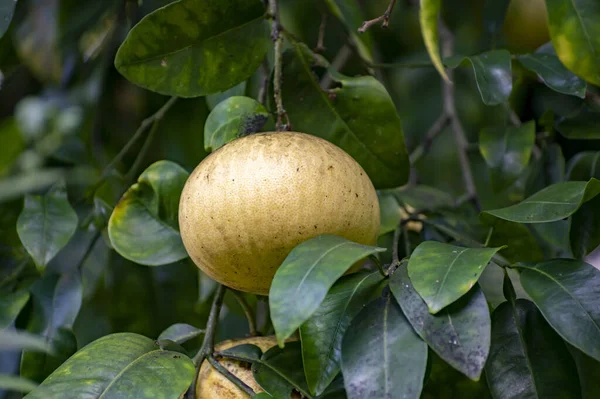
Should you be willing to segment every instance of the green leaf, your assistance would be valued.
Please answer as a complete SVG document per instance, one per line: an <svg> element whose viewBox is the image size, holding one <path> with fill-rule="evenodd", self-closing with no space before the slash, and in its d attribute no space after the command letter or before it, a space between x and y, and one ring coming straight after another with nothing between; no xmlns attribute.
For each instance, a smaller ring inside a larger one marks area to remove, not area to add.
<svg viewBox="0 0 600 399"><path fill-rule="evenodd" d="M94 397L111 398L154 398L159 397L176 398L186 391L194 378L195 370L192 361L186 356L176 352L160 350L153 340L137 334L129 333L119 333L103 337L84 347L64 363L37 388L27 395L27 399L58 397L67 399L80 398L92 392Z"/></svg>
<svg viewBox="0 0 600 399"><path fill-rule="evenodd" d="M4 145L0 149L0 176L4 176L8 174L13 166L14 162L18 159L25 146L23 135L15 118L9 118L0 122L0 139Z"/></svg>
<svg viewBox="0 0 600 399"><path fill-rule="evenodd" d="M600 20L600 4L595 0L546 0L550 35L557 54L563 64L571 71L593 84L600 85L600 24L596 21Z"/></svg>
<svg viewBox="0 0 600 399"><path fill-rule="evenodd" d="M535 121L530 121L518 127L490 127L482 129L479 135L479 148L482 155L491 170L491 183L495 192L500 192L507 188L516 181L528 165L535 142Z"/></svg>
<svg viewBox="0 0 600 399"><path fill-rule="evenodd" d="M279 345L283 347L284 341L292 335L319 307L334 282L339 278L355 263L371 254L384 251L383 248L362 245L334 235L321 235L302 243L293 249L276 272L270 289L269 298L271 317Z"/></svg>
<svg viewBox="0 0 600 399"><path fill-rule="evenodd" d="M490 247L507 246L498 252L510 262L514 263L519 262L536 262L544 259L544 255L541 248L532 232L527 226L517 223L495 218L485 218L484 223L488 226L493 228L492 235L489 244Z"/></svg>
<svg viewBox="0 0 600 399"><path fill-rule="evenodd" d="M567 171L567 179L569 180L584 181L593 178L600 178L600 151L595 152L587 151L578 153L569 160Z"/></svg>
<svg viewBox="0 0 600 399"><path fill-rule="evenodd" d="M441 59L439 47L438 20L442 4L440 0L422 0L420 8L419 17L422 35L429 55L435 67L441 76L446 82L450 81L446 73Z"/></svg>
<svg viewBox="0 0 600 399"><path fill-rule="evenodd" d="M344 277L333 286L317 310L300 328L300 335L302 343L302 354L307 383L311 393L321 395L332 382L340 370L342 340L352 320L365 304L371 301L379 292L378 287L383 279L379 272L365 273L367 272Z"/></svg>
<svg viewBox="0 0 600 399"><path fill-rule="evenodd" d="M361 58L370 62L373 62L373 45L371 36L369 32L365 32L360 35L357 34L359 28L361 27L364 20L359 4L355 1L351 0L325 0L325 3L331 12L346 28L351 40L356 47Z"/></svg>
<svg viewBox="0 0 600 399"><path fill-rule="evenodd" d="M584 104L577 110L563 117L557 118L554 128L563 136L572 140L581 140L600 139L600 129L597 128L600 123L600 112L596 109Z"/></svg>
<svg viewBox="0 0 600 399"><path fill-rule="evenodd" d="M380 216L380 223L379 236L383 236L387 233L395 231L398 226L400 221L408 215L398 202L394 194L389 190L379 190L377 193L379 202Z"/></svg>
<svg viewBox="0 0 600 399"><path fill-rule="evenodd" d="M24 351L21 361L21 375L39 383L77 350L77 343L73 331L73 326L81 308L83 292L81 277L77 269L61 276L46 274L30 288L33 305L33 312L27 328L29 332L42 335L53 348L53 353L50 355L36 351Z"/></svg>
<svg viewBox="0 0 600 399"><path fill-rule="evenodd" d="M252 98L239 96L233 96L218 104L210 113L206 121L204 129L204 145L207 152L214 151L230 141L236 138L257 132L261 130L270 117L269 113L262 104Z"/></svg>
<svg viewBox="0 0 600 399"><path fill-rule="evenodd" d="M209 110L213 110L219 103L226 100L231 97L236 96L244 96L246 89L247 83L248 82L244 81L229 89L219 93L208 95L205 98L206 103L209 109Z"/></svg>
<svg viewBox="0 0 600 399"><path fill-rule="evenodd" d="M291 41L292 49L284 53L283 62L283 84L282 89L283 101L294 129L321 137L339 146L357 160L367 173L376 188L388 188L401 186L407 182L410 168L401 125L396 109L384 86L371 76L350 78L334 73L333 79L341 85L326 92L321 89L318 81L313 72L313 67L329 67L323 58L316 56L302 43Z"/></svg>
<svg viewBox="0 0 600 399"><path fill-rule="evenodd" d="M263 61L270 44L267 22L264 18L264 7L260 0L212 0L208 1L186 0L179 0L157 10L143 18L129 33L116 55L115 66L128 80L142 87L162 94L183 97L193 97L221 92L234 86L250 77Z"/></svg>
<svg viewBox="0 0 600 399"><path fill-rule="evenodd" d="M519 203L508 207L499 209L486 211L481 214L481 217L484 222L494 217L519 223L537 223L554 222L569 217L579 209L582 204L590 200L600 193L600 181L596 179L590 179L589 182L573 181L559 183L549 186L530 197Z"/></svg>
<svg viewBox="0 0 600 399"><path fill-rule="evenodd" d="M427 360L427 346L412 329L396 302L390 294L369 304L355 317L344 338L342 346L342 361L341 366L348 399L362 399L367 397L372 399L401 398L420 398Z"/></svg>
<svg viewBox="0 0 600 399"><path fill-rule="evenodd" d="M450 68L455 68L462 64L470 62L473 68L478 89L485 105L496 105L501 104L507 101L512 91L512 80L511 57L510 53L506 50L492 50L478 55L465 57L459 56L449 58L444 61Z"/></svg>
<svg viewBox="0 0 600 399"><path fill-rule="evenodd" d="M581 387L582 399L594 399L600 397L600 379L597 378L600 374L600 362L598 362L572 346L567 344L567 346L575 362L578 372L580 385Z"/></svg>
<svg viewBox="0 0 600 399"><path fill-rule="evenodd" d="M285 348L274 347L265 352L262 356L260 361L253 363L252 368L253 375L259 385L275 398L282 398L287 399L292 389L296 389L305 397L310 397L302 366L302 355L300 342L289 342Z"/></svg>
<svg viewBox="0 0 600 399"><path fill-rule="evenodd" d="M445 361L453 367L471 379L478 381L482 372L489 352L490 342L490 316L485 296L477 285L455 303L435 315L430 314L426 304L415 290L411 281L406 267L400 266L392 275L390 281L390 287L405 316L419 336Z"/></svg>
<svg viewBox="0 0 600 399"><path fill-rule="evenodd" d="M177 343L181 344L194 338L202 334L204 334L204 330L200 329L188 324L182 323L178 323L172 325L166 329L159 335L158 340L171 340Z"/></svg>
<svg viewBox="0 0 600 399"><path fill-rule="evenodd" d="M246 362L252 363L260 360L262 356L263 352L258 346L250 344L241 344L243 345L238 345L220 352L218 352L218 355L228 358L230 358Z"/></svg>
<svg viewBox="0 0 600 399"><path fill-rule="evenodd" d="M550 143L544 150L541 157L531 162L531 169L527 178L525 193L526 196L530 196L548 186L563 181L565 173L565 159L563 155L561 147L555 143ZM582 179L572 179L575 180L587 180L587 177Z"/></svg>
<svg viewBox="0 0 600 399"><path fill-rule="evenodd" d="M575 398L579 397L579 388L574 366L564 343L546 322L532 302L522 299L517 299L513 306L508 302L503 303L492 313L492 342L489 359L486 366L486 375L490 389L495 398L545 398L554 397Z"/></svg>
<svg viewBox="0 0 600 399"><path fill-rule="evenodd" d="M550 325L568 342L588 355L600 361L600 307L597 302L600 297L600 271L587 263L577 260L559 259L539 263L535 267L521 266L521 282L525 290L540 310Z"/></svg>
<svg viewBox="0 0 600 399"><path fill-rule="evenodd" d="M272 399L273 397L267 393L266 392L262 392L253 396L253 399Z"/></svg>
<svg viewBox="0 0 600 399"><path fill-rule="evenodd" d="M22 290L9 294L0 296L0 330L4 329L12 325L23 308L27 303L30 297L29 292Z"/></svg>
<svg viewBox="0 0 600 399"><path fill-rule="evenodd" d="M77 215L69 203L66 191L63 185L57 185L44 196L36 196L26 195L24 207L17 221L17 231L22 243L35 262L39 269L43 270L50 260L67 244L77 228L78 220Z"/></svg>
<svg viewBox="0 0 600 399"><path fill-rule="evenodd" d="M0 3L0 38L5 34L9 27L13 16L15 7L17 3L17 0L2 0Z"/></svg>
<svg viewBox="0 0 600 399"><path fill-rule="evenodd" d="M189 174L177 164L169 161L158 161L147 168L139 177L137 183L131 186L114 209L109 221L108 230L111 243L117 252L125 258L137 263L150 266L155 266L171 263L187 257L178 229L178 209L181 192Z"/></svg>
<svg viewBox="0 0 600 399"><path fill-rule="evenodd" d="M571 95L581 98L585 97L587 87L586 82L565 68L558 58L555 54L541 53L519 55L517 59L528 70L535 73L544 84L550 88L560 93Z"/></svg>
<svg viewBox="0 0 600 399"><path fill-rule="evenodd" d="M496 37L501 31L509 5L510 0L485 0L484 5L483 18L484 26L488 34L492 37L494 43Z"/></svg>
<svg viewBox="0 0 600 399"><path fill-rule="evenodd" d="M408 268L409 275L415 289L427 304L430 313L435 314L468 292L473 286L495 253L502 248L464 248L433 241L425 241L416 248L409 259Z"/></svg>
<svg viewBox="0 0 600 399"><path fill-rule="evenodd" d="M0 374L0 390L12 391L24 393L28 393L37 387L37 384L27 379L16 376L6 375Z"/></svg>
<svg viewBox="0 0 600 399"><path fill-rule="evenodd" d="M52 345L43 337L22 331L14 331L10 329L2 329L0 332L0 351L24 350L37 351L48 353L52 353Z"/></svg>

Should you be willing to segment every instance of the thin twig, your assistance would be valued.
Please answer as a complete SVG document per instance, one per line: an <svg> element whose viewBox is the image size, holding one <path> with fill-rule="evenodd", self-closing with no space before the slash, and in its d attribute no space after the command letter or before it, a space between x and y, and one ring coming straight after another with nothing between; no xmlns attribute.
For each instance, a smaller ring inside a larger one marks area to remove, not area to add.
<svg viewBox="0 0 600 399"><path fill-rule="evenodd" d="M462 173L464 183L467 194L471 196L479 209L479 205L473 175L469 161L467 151L468 143L464 129L456 111L454 86L451 82L453 81L453 69L447 69L448 81L442 81L443 97L444 110L450 119L451 126L454 133L457 146L457 151ZM442 40L442 56L449 57L453 55L454 41L452 34L442 21L440 21L440 36Z"/></svg>
<svg viewBox="0 0 600 399"><path fill-rule="evenodd" d="M374 255L370 255L369 258L369 260L375 264L378 270L382 277L388 277L388 273L385 271L383 266L378 258Z"/></svg>
<svg viewBox="0 0 600 399"><path fill-rule="evenodd" d="M272 25L271 37L274 43L274 79L273 88L277 114L276 131L291 130L291 124L283 105L282 92L282 61L283 43L282 28L280 24L278 8L278 0L269 0L269 10L271 15ZM283 122L284 118L286 122Z"/></svg>
<svg viewBox="0 0 600 399"><path fill-rule="evenodd" d="M359 33L363 33L367 30L372 26L381 22L381 26L385 28L388 27L391 14L395 4L397 0L391 0L384 14L374 19L363 22L362 26L358 30Z"/></svg>
<svg viewBox="0 0 600 399"><path fill-rule="evenodd" d="M319 29L317 44L314 50L314 52L319 53L323 53L326 49L324 45L324 41L327 22L327 17L328 17L327 13L323 12Z"/></svg>
<svg viewBox="0 0 600 399"><path fill-rule="evenodd" d="M101 236L101 231L100 229L96 231L95 231L93 236L89 243L87 248L79 262L77 266L77 270L81 270L85 262L91 254L98 240Z"/></svg>
<svg viewBox="0 0 600 399"><path fill-rule="evenodd" d="M210 364L219 372L223 375L234 384L241 390L243 391L252 398L256 393L249 386L219 363L213 356L208 356L207 359Z"/></svg>
<svg viewBox="0 0 600 399"><path fill-rule="evenodd" d="M266 56L265 59L261 65L260 69L261 73L261 83L258 94L257 99L260 103L264 105L266 104L267 90L268 85L270 77L269 65Z"/></svg>
<svg viewBox="0 0 600 399"><path fill-rule="evenodd" d="M232 294L233 294L240 305L244 313L248 323L250 336L256 336L257 332L256 323L254 313L252 309L249 305L244 296L239 292L234 290L230 290Z"/></svg>
<svg viewBox="0 0 600 399"><path fill-rule="evenodd" d="M416 147L410 154L410 164L414 166L430 149L434 139L441 133L448 123L449 121L448 115L444 111L440 116L434 123L426 133L423 142Z"/></svg>
<svg viewBox="0 0 600 399"><path fill-rule="evenodd" d="M158 129L160 123L160 119L153 120L154 121L141 149L137 155L132 166L125 176L125 181L128 184L132 183L135 179L145 157L152 143L154 137Z"/></svg>

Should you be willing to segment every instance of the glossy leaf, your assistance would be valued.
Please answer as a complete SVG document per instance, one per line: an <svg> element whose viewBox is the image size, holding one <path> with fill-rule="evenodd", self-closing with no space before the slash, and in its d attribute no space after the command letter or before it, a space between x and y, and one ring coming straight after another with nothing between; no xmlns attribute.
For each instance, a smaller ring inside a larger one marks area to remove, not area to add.
<svg viewBox="0 0 600 399"><path fill-rule="evenodd" d="M569 217L579 209L582 204L590 200L600 193L600 181L596 179L592 179L588 182L580 181L572 181L559 183L549 186L521 202L517 204L504 208L482 212L481 218L485 221L489 218L494 217L518 223L540 223L557 221Z"/></svg>
<svg viewBox="0 0 600 399"><path fill-rule="evenodd" d="M594 399L600 396L600 380L598 377L600 374L600 362L591 358L572 346L568 345L567 346L575 362L578 372L581 389L582 399Z"/></svg>
<svg viewBox="0 0 600 399"><path fill-rule="evenodd" d="M564 343L546 322L532 302L522 299L517 299L513 307L510 302L503 302L492 314L492 343L489 359L486 366L486 375L490 389L495 398L545 398L556 397L575 398L579 397L579 388L574 366Z"/></svg>
<svg viewBox="0 0 600 399"><path fill-rule="evenodd" d="M212 0L208 1L180 0L158 9L144 18L132 29L119 49L115 59L115 65L119 72L132 82L142 87L162 94L183 97L195 97L224 91L249 78L263 61L270 44L267 22L264 18L264 7L260 0Z"/></svg>
<svg viewBox="0 0 600 399"><path fill-rule="evenodd" d="M532 54L526 54L518 56L519 62L528 70L537 74L541 81L550 88L560 93L571 95L584 99L587 86L585 81L566 69L555 54L539 53Z"/></svg>
<svg viewBox="0 0 600 399"><path fill-rule="evenodd" d="M427 360L427 345L418 336L407 321L395 300L389 294L369 304L355 317L344 338L342 346L342 361L341 366L348 399L360 399L368 397L374 399L401 398L420 398Z"/></svg>
<svg viewBox="0 0 600 399"><path fill-rule="evenodd" d="M384 86L371 76L350 78L334 73L334 79L341 86L325 92L321 89L313 71L313 67L328 67L327 61L317 56L303 44L293 40L291 50L283 54L283 81L282 90L283 100L294 129L310 133L328 140L342 148L358 161L365 170L376 188L388 188L401 186L407 182L410 168L401 125L396 109Z"/></svg>
<svg viewBox="0 0 600 399"><path fill-rule="evenodd" d="M600 131L597 126L600 122L600 111L587 105L582 105L582 107L575 111L557 119L554 128L563 136L572 140L581 140L600 139Z"/></svg>
<svg viewBox="0 0 600 399"><path fill-rule="evenodd" d="M379 272L360 273L345 277L336 283L330 290L318 309L313 314L300 328L300 335L302 343L302 357L308 385L311 393L318 395L323 393L339 372L340 368L342 339L354 316L379 293L378 286L382 283L382 278Z"/></svg>
<svg viewBox="0 0 600 399"><path fill-rule="evenodd" d="M293 249L276 272L270 289L269 298L271 317L279 345L283 346L285 340L289 337L318 309L332 285L355 263L371 254L384 251L383 248L362 245L337 236L329 235L321 235L302 243Z"/></svg>
<svg viewBox="0 0 600 399"><path fill-rule="evenodd" d="M600 85L600 26L597 22L600 18L600 3L594 0L546 0L549 30L557 54L561 61L566 67L592 84Z"/></svg>
<svg viewBox="0 0 600 399"><path fill-rule="evenodd" d="M419 336L445 361L453 367L471 379L477 381L482 373L489 351L491 322L486 299L478 285L455 303L435 315L430 314L426 304L415 290L409 277L406 267L401 266L392 275L390 281L390 287L405 316Z"/></svg>
<svg viewBox="0 0 600 399"><path fill-rule="evenodd" d="M170 326L166 329L159 335L158 340L171 340L175 342L180 344L192 339L204 333L204 330L200 329L188 324L183 323L179 323Z"/></svg>
<svg viewBox="0 0 600 399"><path fill-rule="evenodd" d="M54 186L45 196L36 196L26 195L25 204L17 222L17 231L22 243L35 262L39 269L43 270L47 264L69 241L75 232L78 221L77 215L69 203L64 186Z"/></svg>
<svg viewBox="0 0 600 399"><path fill-rule="evenodd" d="M236 138L260 131L268 120L270 116L264 106L252 98L240 96L233 96L218 104L212 111L207 118L204 129L204 145L207 152L214 151L230 141Z"/></svg>
<svg viewBox="0 0 600 399"><path fill-rule="evenodd" d="M454 202L452 196L445 192L436 188L423 185L401 187L396 189L388 190L391 193L397 198L399 202L417 209L437 210L443 208L450 208L454 206Z"/></svg>
<svg viewBox="0 0 600 399"><path fill-rule="evenodd" d="M0 374L0 390L12 391L16 392L27 393L31 391L37 387L37 384L27 379L15 376L7 375Z"/></svg>
<svg viewBox="0 0 600 399"><path fill-rule="evenodd" d="M4 0L0 2L0 38L4 35L8 29L13 17L15 7L17 3L17 0Z"/></svg>
<svg viewBox="0 0 600 399"><path fill-rule="evenodd" d="M187 390L192 381L195 371L192 361L186 356L176 352L160 350L153 340L137 334L127 333L119 333L103 337L80 350L62 365L37 388L27 395L27 399L58 397L67 399L78 398L88 395L95 397L110 398L134 397L138 398L177 397Z"/></svg>
<svg viewBox="0 0 600 399"><path fill-rule="evenodd" d="M285 348L274 347L265 352L262 356L260 361L253 363L252 369L254 377L262 388L267 392L276 398L282 397L286 398L284 392L291 392L291 389L297 389L304 397L310 397L302 366L302 355L300 342L288 342Z"/></svg>
<svg viewBox="0 0 600 399"><path fill-rule="evenodd" d="M438 21L441 8L441 0L422 0L420 8L419 17L422 35L429 55L435 67L441 76L445 81L449 82L449 79L445 71L441 58L439 46Z"/></svg>
<svg viewBox="0 0 600 399"><path fill-rule="evenodd" d="M181 192L189 174L177 164L167 161L159 161L148 167L138 178L138 182L130 187L114 209L108 224L108 231L111 243L116 251L125 258L137 263L150 266L156 266L174 262L187 257L178 229L178 209Z"/></svg>
<svg viewBox="0 0 600 399"><path fill-rule="evenodd" d="M518 127L494 127L484 128L479 135L479 148L482 155L491 170L491 183L494 191L499 192L505 189L517 180L528 165L535 142L535 122L531 121Z"/></svg>
<svg viewBox="0 0 600 399"><path fill-rule="evenodd" d="M433 314L437 313L445 307L452 303L465 294L471 289L493 256L501 248L464 248L434 241L425 241L414 250L408 262L408 273L415 289L427 304L429 311Z"/></svg>
<svg viewBox="0 0 600 399"><path fill-rule="evenodd" d="M600 271L587 263L577 260L559 259L540 263L534 267L521 266L521 282L525 290L540 310L550 325L569 343L600 362L600 308L597 303L600 293Z"/></svg>
<svg viewBox="0 0 600 399"><path fill-rule="evenodd" d="M238 345L217 353L221 356L251 363L258 361L260 361L263 353L261 349L257 346L252 344L241 344L243 345Z"/></svg>
<svg viewBox="0 0 600 399"><path fill-rule="evenodd" d="M512 89L511 54L505 50L493 50L475 56L463 57L454 57L444 60L447 66L454 68L469 61L473 68L478 89L485 105L494 105L501 104L507 101Z"/></svg>
<svg viewBox="0 0 600 399"><path fill-rule="evenodd" d="M39 352L52 353L52 347L45 338L40 336L21 331L14 331L8 328L0 330L0 351L22 350L39 351Z"/></svg>
<svg viewBox="0 0 600 399"><path fill-rule="evenodd" d="M373 55L371 35L368 31L358 35L357 33L364 20L359 4L352 0L325 0L325 3L332 14L344 24L352 41L356 47L361 57L369 62L373 62Z"/></svg>
<svg viewBox="0 0 600 399"><path fill-rule="evenodd" d="M209 110L213 110L219 103L226 100L231 97L236 96L244 96L246 89L247 83L244 81L233 87L229 89L219 93L208 95L205 97L206 103L209 109Z"/></svg>
<svg viewBox="0 0 600 399"><path fill-rule="evenodd" d="M600 178L600 152L585 151L577 154L569 160L567 175L567 180L584 181L593 178Z"/></svg>
<svg viewBox="0 0 600 399"><path fill-rule="evenodd" d="M29 293L25 290L21 290L10 294L0 296L0 330L4 329L12 325L23 308L27 303L30 297Z"/></svg>
<svg viewBox="0 0 600 399"><path fill-rule="evenodd" d="M381 190L377 192L379 202L380 216L380 225L379 236L395 231L402 219L408 217L408 213L400 205L398 201L391 191L393 190Z"/></svg>

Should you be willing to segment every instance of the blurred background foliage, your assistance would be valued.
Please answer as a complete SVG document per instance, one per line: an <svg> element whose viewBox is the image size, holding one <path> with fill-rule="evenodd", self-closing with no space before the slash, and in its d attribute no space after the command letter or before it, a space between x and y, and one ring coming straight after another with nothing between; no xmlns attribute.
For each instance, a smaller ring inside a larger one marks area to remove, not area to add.
<svg viewBox="0 0 600 399"><path fill-rule="evenodd" d="M138 173L156 160L167 159L178 163L190 172L205 156L203 133L206 118L217 102L235 92L257 97L260 83L259 72L246 83L222 94L178 101L161 122L141 160L137 158L144 140L137 141L115 169L103 177L103 170L125 145L144 119L162 106L168 98L136 87L119 74L113 66L114 54L130 28L147 14L170 0L18 0L12 22L0 40L0 303L30 290L32 298L16 311L15 328L44 332L48 316L39 299L53 291L59 277L81 266L83 292L81 309L71 329L77 348L111 332L128 331L154 337L174 322L204 326L214 283L202 275L188 258L173 265L150 268L127 261L111 250L105 229L112 208L133 180L118 171L128 170L137 161ZM437 71L429 64L418 21L418 0L399 0L393 12L388 30L376 26L364 34L364 43L370 43L375 64L401 64L405 66L370 68L354 53L340 71L349 76L374 72L390 93L401 119L409 152L415 149L442 111L441 81ZM67 183L69 199L77 213L80 227L68 245L49 263L41 281L17 234L16 226L25 193L42 193L62 179ZM489 9L492 0L445 0L442 16L455 36L456 54L473 55L494 48L508 48L514 52L529 51L549 40L543 32L531 44L516 40L523 23L501 29ZM569 115L582 107L585 100L551 91L533 74L513 61L513 89L509 102L522 121L535 119L542 122L555 115ZM447 126L415 166L420 183L441 189L457 198L464 190L452 132ZM509 116L505 107L483 105L471 68L459 68L455 74L456 106L470 142L476 144L479 132L486 126L507 124ZM316 47L322 14L329 11L321 0L280 0L281 24L304 42ZM470 152L482 209L501 208L523 199L527 192L527 178L521 178L501 193L491 191L488 169L478 150ZM431 368L432 380L457 385L440 394L436 383L425 387L425 397L458 397L466 388L477 392L477 384L455 376L456 372L434 359ZM600 150L600 140L567 140L550 126L545 137L539 143L543 150L558 144L566 161L579 151ZM243 313L236 301L228 294L219 339L245 335L247 328ZM333 61L348 39L347 27L329 14L322 55ZM360 20L378 17L388 5L388 0L363 0ZM19 353L0 352L0 374L10 374L19 369ZM544 172L560 161L560 154L545 165ZM381 244L391 243L391 232L381 237ZM39 382L45 375L31 371L30 376Z"/></svg>

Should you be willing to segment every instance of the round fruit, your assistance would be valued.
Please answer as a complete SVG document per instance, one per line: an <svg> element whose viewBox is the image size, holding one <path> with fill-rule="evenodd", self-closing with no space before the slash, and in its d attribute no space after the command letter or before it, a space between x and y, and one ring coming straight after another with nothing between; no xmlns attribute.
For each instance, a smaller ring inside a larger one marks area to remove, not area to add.
<svg viewBox="0 0 600 399"><path fill-rule="evenodd" d="M550 40L547 19L547 14L545 0L512 0L509 5L506 15L503 29L509 49L516 52L531 52Z"/></svg>
<svg viewBox="0 0 600 399"><path fill-rule="evenodd" d="M207 275L226 286L246 292L267 295L275 272L293 248L304 241L322 234L338 235L362 244L375 245L380 223L379 206L375 190L366 173L354 159L338 147L323 139L302 133L281 132L254 134L232 141L205 158L191 174L182 192L179 209L179 224L183 242L191 258Z"/></svg>
<svg viewBox="0 0 600 399"><path fill-rule="evenodd" d="M214 368L205 360L202 364L199 372L196 387L196 398L201 399L247 399L248 397L245 393ZM257 393L263 392L263 390L254 379L249 365L233 359L222 358L218 362L245 383ZM215 346L215 351L223 351L232 347L244 344L252 344L257 346L264 352L277 345L277 341L275 336L270 336L266 337L254 337L238 340L230 340L222 342Z"/></svg>

